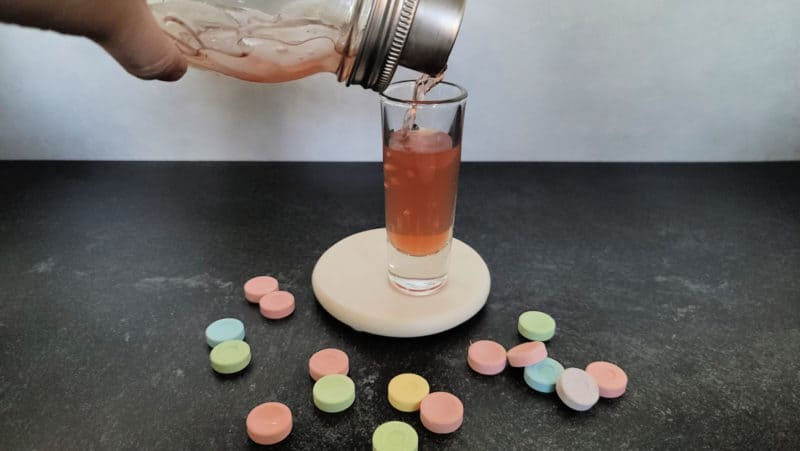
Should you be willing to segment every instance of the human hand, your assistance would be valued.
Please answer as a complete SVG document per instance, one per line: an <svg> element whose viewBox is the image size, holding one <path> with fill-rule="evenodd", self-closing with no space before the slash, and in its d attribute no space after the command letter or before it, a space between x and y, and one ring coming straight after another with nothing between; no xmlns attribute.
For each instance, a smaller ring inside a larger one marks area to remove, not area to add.
<svg viewBox="0 0 800 451"><path fill-rule="evenodd" d="M167 81L173 81L181 78L187 69L187 63L172 41L159 27L144 0L0 0L0 22L7 22L56 31L68 34L86 36L100 45L130 73L142 79L157 79Z"/></svg>

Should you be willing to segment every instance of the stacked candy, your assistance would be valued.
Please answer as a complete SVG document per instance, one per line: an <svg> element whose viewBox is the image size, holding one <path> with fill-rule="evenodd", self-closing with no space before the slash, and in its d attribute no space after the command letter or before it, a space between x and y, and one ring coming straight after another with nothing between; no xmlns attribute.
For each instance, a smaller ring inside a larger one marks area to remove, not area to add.
<svg viewBox="0 0 800 451"><path fill-rule="evenodd" d="M345 352L337 349L330 348L321 350L311 356L308 363L310 376L316 381L313 387L313 400L316 407L325 413L338 413L344 411L352 405L355 399L355 384L347 375L349 371L349 358Z"/></svg>
<svg viewBox="0 0 800 451"><path fill-rule="evenodd" d="M282 319L287 317L293 313L295 309L295 300L293 295L286 291L279 290L279 283L275 278L268 276L258 276L247 281L244 286L245 297L249 302L259 304L260 313L266 318L271 319Z"/></svg>
<svg viewBox="0 0 800 451"><path fill-rule="evenodd" d="M251 353L249 345L244 341L245 333L244 325L240 320L233 318L223 318L212 323L205 329L206 342L213 348L209 356L213 370L221 374L233 374L245 369L251 361ZM288 406L278 402L268 402L255 407L249 414L246 422L248 435L256 444L270 445L281 442L291 433L293 422L291 411ZM258 276L247 281L244 286L244 293L247 301L259 304L259 310L264 317L270 319L285 319L295 311L294 295L286 291L280 291L278 280L269 276Z"/></svg>
<svg viewBox="0 0 800 451"><path fill-rule="evenodd" d="M537 392L548 393L555 391L564 404L575 411L586 411L595 405L600 397L607 398L616 398L622 396L627 386L627 376L621 368L609 362L592 362L583 370L576 368L569 368L565 370L559 362L549 357L544 342L550 340L555 334L556 324L553 318L545 312L529 311L520 315L518 322L518 332L529 341L518 345L507 351L498 343L488 340L482 340L474 343L469 347L467 361L470 368L482 375L495 375L501 373L507 365L524 368L523 376L526 383Z"/></svg>
<svg viewBox="0 0 800 451"><path fill-rule="evenodd" d="M234 318L224 318L214 322L208 326L205 332L207 343L213 348L209 356L212 368L217 372L223 374L232 374L241 371L247 367L251 360L251 351L249 346L244 340L245 332L243 323L239 320ZM259 304L261 314L268 319L281 319L293 314L295 307L294 295L286 291L279 291L279 283L275 278L268 276L258 276L247 281L244 286L245 298L250 302Z"/></svg>
<svg viewBox="0 0 800 451"><path fill-rule="evenodd" d="M217 372L223 374L231 374L239 372L248 366L251 360L250 346L244 341L245 333L244 325L240 320L233 318L224 318L211 323L206 329L205 334L207 342L212 348L209 356L212 368Z"/></svg>

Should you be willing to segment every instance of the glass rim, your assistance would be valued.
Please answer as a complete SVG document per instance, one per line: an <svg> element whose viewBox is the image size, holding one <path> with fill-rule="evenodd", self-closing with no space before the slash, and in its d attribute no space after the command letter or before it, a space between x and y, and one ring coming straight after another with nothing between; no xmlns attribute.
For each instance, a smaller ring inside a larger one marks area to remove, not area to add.
<svg viewBox="0 0 800 451"><path fill-rule="evenodd" d="M438 85L445 85L456 88L459 91L457 95L449 98L438 100L421 100L415 101L411 99L405 99L399 98L386 94L386 91L395 86L407 83L416 83L416 80L412 80L403 80L391 83L380 95L383 101L389 101L406 105L435 105L456 103L464 101L468 96L467 90L461 86L448 81L441 81Z"/></svg>

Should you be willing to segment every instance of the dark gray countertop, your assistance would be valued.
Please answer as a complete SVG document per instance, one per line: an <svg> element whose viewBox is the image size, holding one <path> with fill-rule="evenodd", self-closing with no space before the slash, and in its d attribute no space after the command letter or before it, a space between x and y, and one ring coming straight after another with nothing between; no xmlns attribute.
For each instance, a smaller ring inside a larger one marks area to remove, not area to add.
<svg viewBox="0 0 800 451"><path fill-rule="evenodd" d="M279 449L369 449L372 430L384 420L408 420L420 433L421 449L488 450L566 448L800 448L800 164L669 165L466 164L463 170L455 235L482 253L492 273L494 285L486 308L466 324L438 336L416 339L388 339L357 333L328 316L315 302L309 280L316 257L345 235L382 225L382 178L378 164L0 163L0 449L232 449L253 447L245 433L245 416L254 405L274 399L287 403L295 414L295 430ZM618 362L630 375L629 393L617 401L602 401L589 413L572 413L554 397L534 393L524 384L520 370L508 370L496 377L479 376L466 368L466 349L471 340L494 339L509 347L521 341L515 329L517 315L528 309L541 309L556 317L559 332L549 344L550 355L567 365L581 367L598 358ZM434 436L423 429L416 415L396 413L385 400L388 379L407 370L425 375L434 390L449 390L462 398L467 413L462 429L451 436ZM335 416L314 409L306 358L329 345L348 351L358 399L351 409ZM203 333L206 324L225 315L243 319L254 360L244 374L221 378L210 369ZM273 273L297 298L297 312L288 320L269 322L242 298L241 286L248 277Z"/></svg>

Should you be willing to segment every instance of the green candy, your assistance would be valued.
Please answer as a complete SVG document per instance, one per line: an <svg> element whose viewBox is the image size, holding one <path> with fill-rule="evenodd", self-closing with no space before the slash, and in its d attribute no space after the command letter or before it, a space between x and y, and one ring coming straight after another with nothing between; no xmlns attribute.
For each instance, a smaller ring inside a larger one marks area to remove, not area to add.
<svg viewBox="0 0 800 451"><path fill-rule="evenodd" d="M418 451L418 436L414 428L405 422L397 421L390 421L379 426L374 432L372 437L373 451Z"/></svg>
<svg viewBox="0 0 800 451"><path fill-rule="evenodd" d="M249 345L245 342L240 340L230 340L222 342L213 348L209 355L212 368L217 372L223 374L232 374L240 371L247 367L251 360L251 353Z"/></svg>
<svg viewBox="0 0 800 451"><path fill-rule="evenodd" d="M328 413L336 413L344 411L352 405L355 399L355 387L354 383L349 377L339 374L333 374L322 377L314 384L313 391L313 396L314 404L322 411Z"/></svg>
<svg viewBox="0 0 800 451"><path fill-rule="evenodd" d="M520 334L529 340L534 341L546 341L551 339L555 335L556 324L554 319L549 315L545 313L536 311L527 311L520 315L518 323L518 330Z"/></svg>

